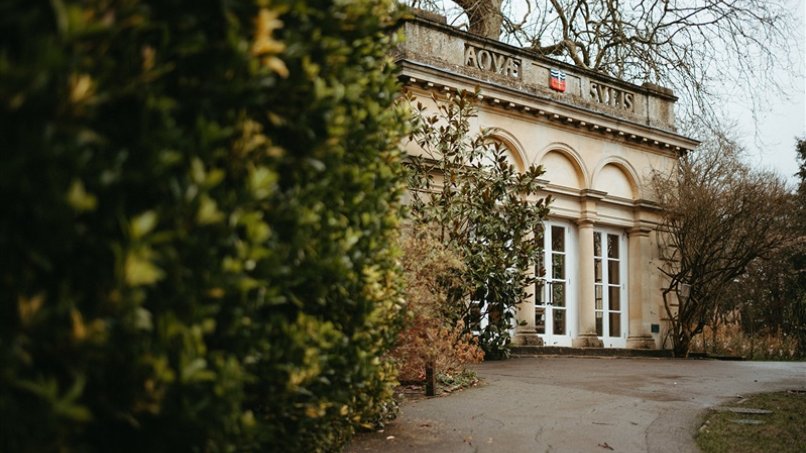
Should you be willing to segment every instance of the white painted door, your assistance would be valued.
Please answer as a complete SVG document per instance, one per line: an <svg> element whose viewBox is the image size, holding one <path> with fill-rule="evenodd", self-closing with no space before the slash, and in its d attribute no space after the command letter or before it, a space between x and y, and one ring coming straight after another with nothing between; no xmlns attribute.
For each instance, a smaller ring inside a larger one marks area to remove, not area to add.
<svg viewBox="0 0 806 453"><path fill-rule="evenodd" d="M596 230L594 234L594 273L595 321L597 336L603 341L604 347L626 347L627 327L627 271L626 235L615 231L603 230Z"/></svg>
<svg viewBox="0 0 806 453"><path fill-rule="evenodd" d="M546 346L571 346L572 326L576 326L576 312L577 302L575 286L576 270L576 250L574 245L571 225L559 222L546 222L544 233L544 253L543 258L537 265L536 271L539 279L535 292L535 324L537 332L543 339Z"/></svg>

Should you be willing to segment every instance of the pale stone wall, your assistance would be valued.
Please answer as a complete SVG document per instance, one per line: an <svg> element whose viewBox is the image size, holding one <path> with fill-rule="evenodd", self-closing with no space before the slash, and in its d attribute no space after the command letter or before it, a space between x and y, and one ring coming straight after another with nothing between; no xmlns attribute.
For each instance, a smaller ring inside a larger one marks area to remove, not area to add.
<svg viewBox="0 0 806 453"><path fill-rule="evenodd" d="M570 335L558 336L553 345L569 341L576 346L602 346L602 338L597 338L594 314L594 261L593 238L596 231L620 235L626 248L626 275L622 279L626 308L622 321L623 339L614 338L610 345L632 347L659 347L660 335L651 335L651 325L660 324L662 316L661 278L658 272L659 256L655 238L658 216L649 182L654 171L669 172L674 170L678 156L696 146L697 142L675 133L673 111L676 98L666 89L650 85L641 87L541 58L525 51L455 30L440 23L418 18L405 23L406 38L397 56L406 89L426 105L432 106L431 93L437 91L480 88L479 116L473 120L473 129L493 127L496 137L508 147L516 163L522 168L532 164L542 164L546 167L544 195L552 195L551 218L571 228L575 267L571 269L574 300L570 300ZM516 330L516 342L535 343L535 303L533 299L522 303L517 317L526 324ZM565 92L550 88L550 69L562 72L565 80Z"/></svg>

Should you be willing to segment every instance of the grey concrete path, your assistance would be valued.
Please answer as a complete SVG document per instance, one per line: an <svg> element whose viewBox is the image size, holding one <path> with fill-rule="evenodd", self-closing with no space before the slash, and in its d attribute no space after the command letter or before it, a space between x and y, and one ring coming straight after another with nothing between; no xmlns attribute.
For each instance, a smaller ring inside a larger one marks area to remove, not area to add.
<svg viewBox="0 0 806 453"><path fill-rule="evenodd" d="M392 453L437 452L441 453L462 452L680 452L697 451L693 438L706 408L736 400L737 396L788 389L806 390L806 363L778 362L737 362L702 360L601 358L519 358L501 362L488 362L477 367L478 374L486 381L483 385L444 397L432 398L404 404L399 418L382 432L359 435L347 449L349 453L375 452Z"/></svg>

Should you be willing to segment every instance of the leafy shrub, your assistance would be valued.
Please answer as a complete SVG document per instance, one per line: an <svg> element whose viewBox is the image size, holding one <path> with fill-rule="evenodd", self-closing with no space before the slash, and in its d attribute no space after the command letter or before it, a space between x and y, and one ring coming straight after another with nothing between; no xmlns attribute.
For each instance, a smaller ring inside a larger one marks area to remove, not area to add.
<svg viewBox="0 0 806 453"><path fill-rule="evenodd" d="M459 91L432 97L437 109L432 113L421 102L416 104L410 138L419 148L410 162L409 185L412 190L412 212L415 223L432 226L438 233L436 239L460 258L464 266L462 278L449 293L451 303L461 310L467 332L481 328L479 337L487 359L507 358L510 340L509 331L514 326L515 308L527 295L527 289L535 283L535 277L524 271L536 262L542 251L542 221L548 217L550 197L538 198L539 180L544 171L541 165L531 165L521 171L516 168L508 154L509 150L487 128L472 133L469 120L477 115L476 102L478 92ZM479 318L486 318L486 324L480 325Z"/></svg>
<svg viewBox="0 0 806 453"><path fill-rule="evenodd" d="M405 328L399 333L397 345L391 352L399 366L399 380L404 381L424 381L426 363L433 363L438 374L462 373L468 363L477 363L483 359L483 354L475 337L465 330L461 320L461 314L456 305L451 303L448 292L459 284L464 266L457 256L435 239L433 228L415 225L405 230L402 240L402 264L405 287L405 298L409 316Z"/></svg>
<svg viewBox="0 0 806 453"><path fill-rule="evenodd" d="M96 450L164 451L211 450L333 451L345 442L356 424L370 423L387 409L394 375L390 364L378 359L394 340L400 309L394 242L401 188L398 141L403 121L392 101L399 88L388 55L392 0L324 1L235 1L195 4L171 1L75 1L31 2L15 0L0 5L0 204L0 400L0 449L11 451Z"/></svg>

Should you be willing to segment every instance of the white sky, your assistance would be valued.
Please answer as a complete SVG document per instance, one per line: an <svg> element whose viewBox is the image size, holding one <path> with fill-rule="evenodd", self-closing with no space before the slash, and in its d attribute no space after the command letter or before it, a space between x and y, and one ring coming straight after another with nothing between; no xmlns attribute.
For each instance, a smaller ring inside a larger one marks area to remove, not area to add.
<svg viewBox="0 0 806 453"><path fill-rule="evenodd" d="M758 106L755 120L752 102L743 97L736 87L725 86L724 91L729 95L723 96L726 117L735 121L741 142L748 150L747 163L755 167L774 170L794 184L796 180L794 174L797 170L795 143L795 137L806 137L806 60L806 0L789 0L798 21L799 36L794 36L790 57L797 66L793 70L782 70L774 75L788 95L771 93L762 106Z"/></svg>

